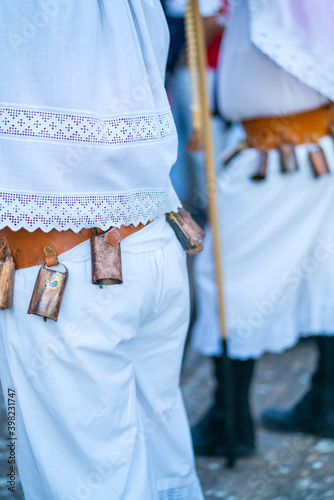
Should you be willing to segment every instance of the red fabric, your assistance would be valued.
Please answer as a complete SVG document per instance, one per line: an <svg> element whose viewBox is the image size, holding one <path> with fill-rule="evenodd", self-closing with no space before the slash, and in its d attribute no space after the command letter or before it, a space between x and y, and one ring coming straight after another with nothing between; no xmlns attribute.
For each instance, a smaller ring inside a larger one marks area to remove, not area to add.
<svg viewBox="0 0 334 500"><path fill-rule="evenodd" d="M208 48L207 56L208 66L211 68L215 68L217 67L219 52L220 45L222 37L221 35L217 35L211 43Z"/></svg>
<svg viewBox="0 0 334 500"><path fill-rule="evenodd" d="M217 35L213 40L208 47L207 58L208 63L208 67L215 69L217 66L220 46L222 37L221 35ZM221 4L220 13L221 16L227 17L229 13L229 0L221 0Z"/></svg>

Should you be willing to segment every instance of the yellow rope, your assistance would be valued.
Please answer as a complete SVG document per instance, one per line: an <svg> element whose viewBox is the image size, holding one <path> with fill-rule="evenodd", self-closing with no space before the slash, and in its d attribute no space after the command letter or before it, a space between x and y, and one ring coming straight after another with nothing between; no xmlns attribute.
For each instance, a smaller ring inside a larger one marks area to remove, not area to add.
<svg viewBox="0 0 334 500"><path fill-rule="evenodd" d="M187 6L185 23L187 43L187 49L188 63L192 85L192 111L193 135L190 139L189 144L189 150L193 152L203 148L203 120L202 111L203 105L202 101L200 75L199 70L199 55L197 47L197 39L198 35L196 25L196 18L192 0L187 0Z"/></svg>
<svg viewBox="0 0 334 500"><path fill-rule="evenodd" d="M227 332L225 316L223 281L222 254L219 233L219 227L218 214L216 202L216 176L211 129L211 115L208 102L206 83L206 53L202 21L199 11L198 0L187 0L186 29L189 63L192 84L193 102L193 124L195 137L202 135L204 140L201 139L205 146L206 158L206 166L207 188L209 218L212 229L213 236L215 265L218 294L219 314L222 338L227 341Z"/></svg>

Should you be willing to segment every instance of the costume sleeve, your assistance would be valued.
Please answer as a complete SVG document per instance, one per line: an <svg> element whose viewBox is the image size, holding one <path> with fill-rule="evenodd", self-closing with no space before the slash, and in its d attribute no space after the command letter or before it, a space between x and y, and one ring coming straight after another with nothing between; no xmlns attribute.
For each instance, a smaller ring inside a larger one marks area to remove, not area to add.
<svg viewBox="0 0 334 500"><path fill-rule="evenodd" d="M37 228L47 233L50 229L79 231L83 228L98 228L144 223L176 210L180 205L170 180L170 170L177 157L177 134L165 88L165 70L169 41L169 33L165 17L159 0L72 0L59 6L59 14L49 10L48 3L37 0L16 2L14 9L12 0L0 0L0 18L3 22L0 31L0 152L1 177L0 200L0 228L8 226L15 230L22 228L32 231Z"/></svg>
<svg viewBox="0 0 334 500"><path fill-rule="evenodd" d="M267 0L247 0L250 16L250 26L251 40L258 49L289 73L330 99L334 100L334 60L333 56L334 36L334 12L331 0L326 0L316 3L312 0Z"/></svg>

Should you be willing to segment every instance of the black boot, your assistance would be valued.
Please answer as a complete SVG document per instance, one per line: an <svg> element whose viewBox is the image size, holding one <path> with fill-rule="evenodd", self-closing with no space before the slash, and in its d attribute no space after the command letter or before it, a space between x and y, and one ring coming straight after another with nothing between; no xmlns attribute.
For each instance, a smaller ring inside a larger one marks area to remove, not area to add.
<svg viewBox="0 0 334 500"><path fill-rule="evenodd" d="M322 368L322 382L320 404L320 409L316 412L315 424L313 432L314 434L322 437L334 439L334 337L323 336L318 338L319 354L319 364Z"/></svg>
<svg viewBox="0 0 334 500"><path fill-rule="evenodd" d="M241 457L249 456L253 454L255 450L255 439L254 426L249 403L249 390L254 368L254 360L241 361L239 360L228 360L231 364L232 380L229 382L233 384L233 411L235 419L233 436L234 444L234 454L236 458ZM198 424L192 428L192 436L195 454L199 455L214 456L227 456L227 441L225 427L225 419L226 415L224 369L222 358L214 357L216 383L215 402L208 412Z"/></svg>
<svg viewBox="0 0 334 500"><path fill-rule="evenodd" d="M293 407L287 410L267 409L262 416L262 424L268 429L280 432L301 432L314 434L323 437L334 438L334 337L326 337L322 336L317 338L317 343L319 350L318 365L316 371L313 375L310 388L301 400Z"/></svg>
<svg viewBox="0 0 334 500"><path fill-rule="evenodd" d="M236 422L235 432L236 440L236 455L245 457L254 454L255 450L255 429L249 401L250 386L254 370L255 360L249 360L245 361L235 360L236 366L235 372L236 382L235 408Z"/></svg>

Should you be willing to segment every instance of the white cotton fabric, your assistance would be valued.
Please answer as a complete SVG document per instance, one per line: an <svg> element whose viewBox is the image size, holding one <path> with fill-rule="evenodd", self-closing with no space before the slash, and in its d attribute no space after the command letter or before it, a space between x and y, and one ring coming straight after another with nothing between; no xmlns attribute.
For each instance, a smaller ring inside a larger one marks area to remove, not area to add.
<svg viewBox="0 0 334 500"><path fill-rule="evenodd" d="M16 414L17 457L26 500L78 500L91 498L95 500L204 500L195 471L190 434L179 385L180 368L189 315L188 283L185 262L186 256L164 217L125 239L121 244L124 284L100 288L91 284L89 241L60 255L60 261L69 269L69 277L57 324L26 313L38 270L37 266L16 271L13 309L0 312L0 372L3 389L6 395L8 387L16 389Z"/></svg>
<svg viewBox="0 0 334 500"><path fill-rule="evenodd" d="M166 11L169 16L176 17L184 17L186 9L186 0L165 0L166 7ZM221 7L221 0L199 0L199 6L200 12L203 17L207 17L216 15Z"/></svg>
<svg viewBox="0 0 334 500"><path fill-rule="evenodd" d="M315 179L308 158L309 145L302 145L295 148L300 171L289 175L282 175L280 171L278 151L270 151L268 161L268 179L257 183L249 179L259 165L259 153L251 148L237 157L222 173L218 181L219 218L224 276L225 301L229 339L229 353L232 357L241 359L258 358L266 352L279 353L295 344L301 335L320 334L334 334L334 142L331 137L324 137L320 142L326 156L332 174ZM193 330L193 347L206 355L218 355L221 351L221 340L214 266L211 230L208 229L203 252L196 258L195 269L198 319Z"/></svg>
<svg viewBox="0 0 334 500"><path fill-rule="evenodd" d="M76 0L20 1L2 0L0 4L0 61L2 76L0 83L0 227L8 226L15 230L23 227L31 231L37 228L47 231L53 228L60 230L99 227L105 230L112 225L144 223L178 207L179 203L169 179L169 171L176 159L177 136L164 85L165 64L170 36L159 0Z"/></svg>
<svg viewBox="0 0 334 500"><path fill-rule="evenodd" d="M334 5L332 0L320 0L315 4L314 0L252 0L248 0L251 20L250 29L252 42L265 54L288 72L304 83L315 89L320 93L334 100L334 60L333 56L334 34L333 30L334 16Z"/></svg>
<svg viewBox="0 0 334 500"><path fill-rule="evenodd" d="M261 116L269 116L302 112L306 109L314 109L327 103L329 98L334 100L334 60L331 49L324 42L320 51L316 41L311 42L295 19L290 19L287 14L283 16L282 11L288 10L288 1L261 2L241 0L233 4L230 20L224 36L218 72L218 104L223 115L229 120L239 121ZM330 27L322 21L327 12L329 18L334 17L333 8L324 0L308 11L307 23L317 23L331 40L334 18ZM302 10L302 3L297 0L298 8ZM328 54L332 60L329 65L327 58ZM287 17L289 21L283 22Z"/></svg>

